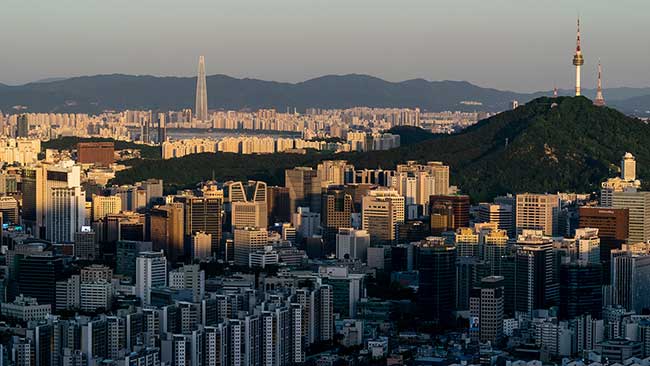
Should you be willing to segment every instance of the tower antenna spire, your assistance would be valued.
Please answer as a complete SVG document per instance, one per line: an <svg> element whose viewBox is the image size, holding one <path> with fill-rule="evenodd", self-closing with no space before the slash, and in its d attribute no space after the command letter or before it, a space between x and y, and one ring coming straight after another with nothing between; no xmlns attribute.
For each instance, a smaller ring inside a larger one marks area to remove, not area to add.
<svg viewBox="0 0 650 366"><path fill-rule="evenodd" d="M602 68L600 60L598 62L598 73L597 90L596 97L594 101L594 105L599 106L604 106L605 102L602 90Z"/></svg>
<svg viewBox="0 0 650 366"><path fill-rule="evenodd" d="M575 91L575 96L581 96L581 67L584 63L584 60L581 49L580 26L580 19L578 16L577 21L576 46L575 54L573 58L573 64L575 67L576 78Z"/></svg>

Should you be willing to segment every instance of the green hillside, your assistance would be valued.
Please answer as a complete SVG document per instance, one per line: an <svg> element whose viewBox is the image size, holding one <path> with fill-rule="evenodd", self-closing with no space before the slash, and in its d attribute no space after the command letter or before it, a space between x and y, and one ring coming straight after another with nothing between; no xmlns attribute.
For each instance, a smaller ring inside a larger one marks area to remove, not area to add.
<svg viewBox="0 0 650 366"><path fill-rule="evenodd" d="M508 192L544 192L567 191L587 192L596 190L603 179L616 173L619 160L626 151L633 153L639 162L638 171L641 178L647 176L650 168L650 126L639 120L628 117L613 109L593 106L589 99L582 97L561 97L557 98L539 98L515 110L507 111L482 121L458 134L441 136L429 134L426 140L389 151L361 153L292 155L280 154L261 156L240 156L233 154L204 154L164 161L139 161L129 170L118 174L116 182L123 183L158 176L175 187L191 186L201 179L209 179L213 173L216 179L263 179L272 184L283 184L283 170L298 165L315 165L323 159L346 159L359 168L392 168L398 163L408 160L440 160L452 167L452 181L476 200L483 200Z"/></svg>

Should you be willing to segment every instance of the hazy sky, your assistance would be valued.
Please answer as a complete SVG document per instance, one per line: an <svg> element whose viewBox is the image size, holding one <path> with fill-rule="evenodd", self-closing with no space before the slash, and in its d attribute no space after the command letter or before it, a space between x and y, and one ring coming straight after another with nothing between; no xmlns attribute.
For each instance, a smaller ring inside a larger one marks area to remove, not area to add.
<svg viewBox="0 0 650 366"><path fill-rule="evenodd" d="M594 87L597 59L602 59L606 86L650 86L650 43L648 19L650 1L642 0L336 0L0 0L0 82L15 84L52 77L113 73L183 76L195 75L198 55L206 55L207 73L295 82L326 74L364 73L395 81L412 78L466 80L484 86L521 91L548 90L554 86L573 87L571 60L575 42L575 18L580 13L583 26L583 48L585 56L583 87Z"/></svg>

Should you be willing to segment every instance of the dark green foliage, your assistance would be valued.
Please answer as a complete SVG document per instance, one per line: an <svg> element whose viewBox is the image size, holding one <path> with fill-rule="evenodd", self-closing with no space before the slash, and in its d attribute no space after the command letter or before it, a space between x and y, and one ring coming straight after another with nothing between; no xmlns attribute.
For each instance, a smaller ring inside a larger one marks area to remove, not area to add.
<svg viewBox="0 0 650 366"><path fill-rule="evenodd" d="M397 164L408 160L429 161L442 161L452 167L452 182L471 195L474 200L484 200L509 192L548 192L565 191L588 192L597 190L602 180L618 173L617 167L623 154L628 151L637 156L639 177L647 177L650 170L650 126L639 120L630 118L611 108L593 106L589 99L582 97L561 97L557 99L542 97L516 109L496 115L454 135L430 135L424 141L389 151L339 154L311 153L304 155L280 154L254 156L219 153L194 155L172 160L136 162L130 170L118 173L116 183L127 183L153 177L161 178L168 184L178 187L191 186L202 180L210 179L214 170L215 179L264 179L270 184L283 184L284 169L302 165L313 166L323 159L346 159L359 168L392 168ZM408 134L407 141L418 138L416 132Z"/></svg>
<svg viewBox="0 0 650 366"><path fill-rule="evenodd" d="M50 140L42 143L42 149L72 150L76 148L77 143L82 142L114 142L116 150L130 149L139 150L143 159L160 159L161 155L161 150L159 146L153 146L118 140L114 140L109 138L99 138L61 137L61 138Z"/></svg>

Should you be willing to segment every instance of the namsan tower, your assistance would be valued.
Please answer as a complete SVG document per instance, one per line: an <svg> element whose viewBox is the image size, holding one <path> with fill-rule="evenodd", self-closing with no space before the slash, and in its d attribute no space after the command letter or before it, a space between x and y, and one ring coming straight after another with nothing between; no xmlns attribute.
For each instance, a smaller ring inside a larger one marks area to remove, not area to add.
<svg viewBox="0 0 650 366"><path fill-rule="evenodd" d="M577 31L576 50L573 59L573 65L575 65L576 79L575 92L575 96L581 96L581 67L584 63L584 59L581 50L580 27L580 20L578 17L577 24Z"/></svg>
<svg viewBox="0 0 650 366"><path fill-rule="evenodd" d="M605 102L602 90L602 69L600 61L599 60L598 67L598 74L597 87L597 91L595 99L593 104L597 106L604 106Z"/></svg>
<svg viewBox="0 0 650 366"><path fill-rule="evenodd" d="M205 67L205 61L204 56L200 56L199 58L196 90L195 113L197 119L201 121L208 121L207 93L207 89Z"/></svg>

